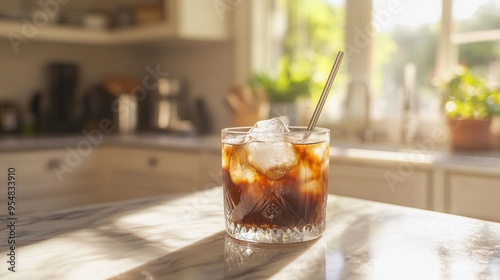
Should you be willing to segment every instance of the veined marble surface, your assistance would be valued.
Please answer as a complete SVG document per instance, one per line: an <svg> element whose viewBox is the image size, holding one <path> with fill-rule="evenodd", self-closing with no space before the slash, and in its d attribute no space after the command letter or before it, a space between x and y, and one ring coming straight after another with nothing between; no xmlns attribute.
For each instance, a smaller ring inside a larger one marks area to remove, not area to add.
<svg viewBox="0 0 500 280"><path fill-rule="evenodd" d="M17 261L15 273L9 272L7 262L1 261L0 279L158 279L403 279L500 279L500 224L427 211L330 195L328 199L327 230L321 238L310 242L290 245L262 245L237 241L228 237L224 231L222 197L222 189L219 187L197 192L71 209L63 211L41 213L31 216L19 216L16 229ZM7 230L1 227L1 254L5 260L7 252L6 242Z"/></svg>

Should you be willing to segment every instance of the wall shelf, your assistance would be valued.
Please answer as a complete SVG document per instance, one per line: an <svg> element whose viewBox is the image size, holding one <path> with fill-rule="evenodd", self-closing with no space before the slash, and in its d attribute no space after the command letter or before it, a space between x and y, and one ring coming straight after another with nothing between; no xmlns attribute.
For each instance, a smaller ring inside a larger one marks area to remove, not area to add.
<svg viewBox="0 0 500 280"><path fill-rule="evenodd" d="M216 12L209 1L183 0L185 1L166 1L165 10L165 20L160 22L108 30L94 30L81 27L53 25L47 24L48 25L39 26L35 32L26 31L26 23L12 21L0 20L0 38L11 40L15 35L19 39L24 38L30 41L52 42L57 43L69 43L85 45L114 45L143 43L173 39L188 39L210 41L224 41L229 37L228 27L227 22L219 18Z"/></svg>
<svg viewBox="0 0 500 280"><path fill-rule="evenodd" d="M173 32L168 26L163 23L158 23L141 26L136 26L115 30L93 30L80 27L48 25L41 27L33 35L25 36L23 33L23 23L13 22L0 22L0 37L10 40L11 34L15 34L29 40L49 42L82 44L101 45L111 45L131 43L139 43L163 39L167 39L174 36Z"/></svg>

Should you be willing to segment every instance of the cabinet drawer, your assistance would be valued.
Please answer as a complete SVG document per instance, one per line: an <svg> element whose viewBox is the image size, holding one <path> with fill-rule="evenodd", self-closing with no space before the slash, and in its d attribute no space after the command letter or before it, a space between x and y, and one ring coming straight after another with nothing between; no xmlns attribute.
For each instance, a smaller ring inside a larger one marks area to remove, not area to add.
<svg viewBox="0 0 500 280"><path fill-rule="evenodd" d="M15 166L19 179L28 182L55 182L59 181L55 172L56 168L61 167L65 162L66 154L64 150L51 150L47 151L25 152L20 152L10 155L11 154L6 155L5 164ZM66 175L71 176L71 172L66 172L67 174L62 173L61 179L65 179Z"/></svg>
<svg viewBox="0 0 500 280"><path fill-rule="evenodd" d="M428 173L424 171L415 171L410 175L395 184L390 182L387 177L389 173L394 174L398 174L397 167L393 168L385 168L366 166L356 166L332 163L329 172L329 192L334 194L376 201L419 208L428 209L429 185L430 178Z"/></svg>
<svg viewBox="0 0 500 280"><path fill-rule="evenodd" d="M41 195L56 193L68 193L76 191L87 182L96 182L98 179L96 169L91 167L94 155L90 154L84 157L80 156L72 157L67 150L59 149L56 150L50 150L23 152L7 153L2 153L2 166L14 166L16 169L16 179L18 187L18 192L22 193L24 197L37 197Z"/></svg>
<svg viewBox="0 0 500 280"><path fill-rule="evenodd" d="M110 170L117 172L130 172L146 176L163 177L176 178L181 180L194 181L198 181L198 176L202 166L199 153L193 152L159 151L146 149L118 148L118 149L109 149L107 161Z"/></svg>
<svg viewBox="0 0 500 280"><path fill-rule="evenodd" d="M145 196L163 195L178 192L189 192L199 188L203 180L204 154L196 151L184 151L158 150L126 147L128 148L108 148L104 151L106 156L104 159L106 169L105 172L105 188L101 200L115 200L133 198Z"/></svg>
<svg viewBox="0 0 500 280"><path fill-rule="evenodd" d="M499 201L500 197L500 178L489 178L466 175L450 174L449 177L449 212L453 214L462 215L470 217L495 221L500 223L500 205Z"/></svg>

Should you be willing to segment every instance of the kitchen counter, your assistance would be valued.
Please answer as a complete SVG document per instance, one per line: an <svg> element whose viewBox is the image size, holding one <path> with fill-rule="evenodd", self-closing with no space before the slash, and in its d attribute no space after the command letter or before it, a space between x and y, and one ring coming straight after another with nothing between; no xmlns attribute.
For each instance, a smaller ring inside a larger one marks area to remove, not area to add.
<svg viewBox="0 0 500 280"><path fill-rule="evenodd" d="M421 149L408 147L400 148L397 145L392 147L363 144L343 144L339 145L334 143L330 152L330 158L341 162L357 164L362 163L374 163L382 166L395 163L401 165L408 163L415 167L430 168L437 170L444 170L460 172L470 172L496 176L500 175L500 151L495 150L485 151L456 152L444 147L437 147Z"/></svg>
<svg viewBox="0 0 500 280"><path fill-rule="evenodd" d="M289 245L261 245L236 241L225 235L223 219L222 189L218 187L203 191L71 209L55 212L38 213L33 216L19 216L16 222L16 273L6 270L9 264L4 261L0 273L2 279L122 279L219 279L226 278L257 279L490 279L500 279L500 224L416 209L330 195L327 210L327 230L321 238L311 242ZM7 229L1 228L2 243L8 234ZM6 246L2 246L0 254L4 256L9 253Z"/></svg>
<svg viewBox="0 0 500 280"><path fill-rule="evenodd" d="M37 150L44 149L66 148L68 146L74 147L83 142L90 142L94 147L109 146L125 146L147 148L155 148L199 150L220 150L221 143L219 136L204 136L200 137L190 136L180 136L164 134L149 134L127 135L114 135L106 135L102 137L96 136L91 136L87 137L82 135L76 136L76 135L53 137L46 136L44 137L7 137L0 140L0 152Z"/></svg>
<svg viewBox="0 0 500 280"><path fill-rule="evenodd" d="M417 167L452 170L459 172L474 172L494 176L500 174L500 151L496 150L480 152L454 152L441 145L424 143L420 146L401 146L394 144L352 143L332 140L330 153L332 160L356 164L362 163L391 164L399 164L408 162ZM0 139L0 152L24 151L46 149L64 148L68 146L75 147L83 141L87 141L95 147L108 146L135 147L141 148L209 151L216 153L220 151L220 136L216 135L199 137L189 136L179 136L164 134L141 134L137 135L105 135L97 144L91 143L90 138L83 136L40 137L36 138L20 138L16 137Z"/></svg>

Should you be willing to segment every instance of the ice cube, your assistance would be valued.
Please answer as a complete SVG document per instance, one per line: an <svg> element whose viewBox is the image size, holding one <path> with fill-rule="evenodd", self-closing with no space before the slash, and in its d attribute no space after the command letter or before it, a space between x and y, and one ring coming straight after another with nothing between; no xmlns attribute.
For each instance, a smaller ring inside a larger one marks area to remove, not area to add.
<svg viewBox="0 0 500 280"><path fill-rule="evenodd" d="M328 159L329 157L329 145L328 145L325 143L321 143L319 144L311 145L312 153L313 154L315 155L316 159L318 162L322 162Z"/></svg>
<svg viewBox="0 0 500 280"><path fill-rule="evenodd" d="M236 145L240 145L245 144L248 140L248 136L245 134L236 134L234 135L226 135L224 139L224 143L227 144Z"/></svg>
<svg viewBox="0 0 500 280"><path fill-rule="evenodd" d="M313 172L311 168L308 163L303 162L300 167L299 170L299 177L301 182L307 182L313 179Z"/></svg>
<svg viewBox="0 0 500 280"><path fill-rule="evenodd" d="M244 184L253 183L257 178L256 170L248 164L247 159L247 152L243 146L233 147L231 153L229 171L230 176L231 180L234 184Z"/></svg>
<svg viewBox="0 0 500 280"><path fill-rule="evenodd" d="M278 141L284 139L284 135L277 135L273 133L287 132L291 132L290 131L287 125L288 121L287 117L277 117L271 119L259 121L250 129L249 133L250 139L258 141Z"/></svg>
<svg viewBox="0 0 500 280"><path fill-rule="evenodd" d="M248 161L260 174L264 174L269 180L277 180L281 178L292 168L297 164L298 158L291 143L286 142L252 142L247 145Z"/></svg>
<svg viewBox="0 0 500 280"><path fill-rule="evenodd" d="M316 180L312 180L303 185L302 190L303 191L305 195L311 196L315 196L322 195L324 190L324 186L320 181Z"/></svg>

